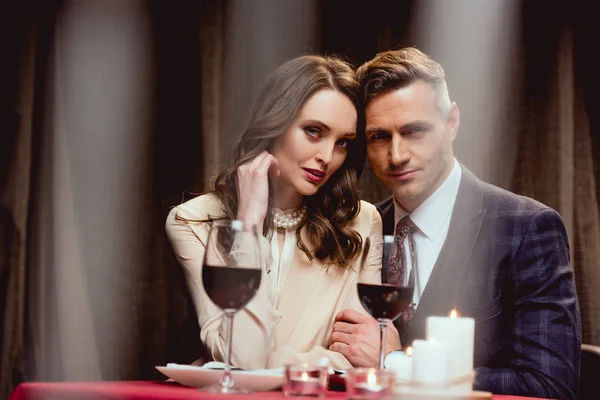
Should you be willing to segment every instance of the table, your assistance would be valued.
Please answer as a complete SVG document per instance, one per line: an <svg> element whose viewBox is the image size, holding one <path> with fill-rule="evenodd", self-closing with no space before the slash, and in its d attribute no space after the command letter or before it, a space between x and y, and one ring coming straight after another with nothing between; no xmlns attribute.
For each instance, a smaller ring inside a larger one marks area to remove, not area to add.
<svg viewBox="0 0 600 400"><path fill-rule="evenodd" d="M193 388L182 386L176 383L169 382L139 381L102 381L100 382L30 382L20 384L11 395L10 400L30 400L79 399L83 400L92 399L114 399L123 400L154 399L158 400L181 399L200 399L204 400L215 399L223 399L236 400L253 398L258 399L287 399L281 391L259 392L249 396L241 395L217 395L202 393ZM525 400L530 398L514 396L494 395L492 400ZM328 391L327 399L345 399L345 392Z"/></svg>

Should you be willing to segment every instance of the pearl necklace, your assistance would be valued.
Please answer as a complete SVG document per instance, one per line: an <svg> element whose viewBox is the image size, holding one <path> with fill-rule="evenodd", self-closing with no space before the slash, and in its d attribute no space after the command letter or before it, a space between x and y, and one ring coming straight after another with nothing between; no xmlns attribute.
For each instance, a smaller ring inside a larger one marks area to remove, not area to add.
<svg viewBox="0 0 600 400"><path fill-rule="evenodd" d="M283 211L276 208L273 209L273 221L275 228L293 229L297 227L303 219L306 213L306 205L304 205L299 208Z"/></svg>

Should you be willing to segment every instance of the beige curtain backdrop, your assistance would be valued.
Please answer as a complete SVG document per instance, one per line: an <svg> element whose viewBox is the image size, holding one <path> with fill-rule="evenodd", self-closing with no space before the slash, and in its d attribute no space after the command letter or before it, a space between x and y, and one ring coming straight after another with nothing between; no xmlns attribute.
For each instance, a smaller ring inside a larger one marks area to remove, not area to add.
<svg viewBox="0 0 600 400"><path fill-rule="evenodd" d="M593 53L594 40L585 36L561 3L546 4L542 21L538 6L515 1L406 1L353 10L340 21L338 9L347 5L344 1L210 0L175 7L164 1L71 0L62 2L58 12L50 6L19 20L25 26L10 32L23 36L21 50L10 52L17 73L0 79L17 83L16 95L0 107L0 137L0 290L0 398L7 398L15 383L24 380L161 379L153 366L170 362L189 362L201 354L194 312L186 298L185 284L164 234L164 220L170 208L182 201L184 193L209 189L209 181L223 168L246 116L249 104L267 74L282 62L297 55L312 52L344 53L357 64L381 50L415 44L445 65L451 95L462 111L462 123L456 146L457 158L484 180L537 199L560 211L568 228L582 314L584 342L600 345L600 220L597 193L599 163L593 150L599 146L590 124L599 115L586 113L585 82L579 68L582 54ZM375 202L388 195L367 167L360 185L363 199Z"/></svg>
<svg viewBox="0 0 600 400"><path fill-rule="evenodd" d="M146 199L151 196L148 173L151 169L152 141L152 49L147 39L150 34L149 18L143 1L69 1L65 2L55 27L54 41L50 50L45 78L46 95L43 101L43 121L39 134L40 156L36 180L33 187L28 273L28 326L31 336L30 349L36 380L85 380L114 379L130 375L135 369L130 356L139 352L137 339L140 319L137 283L142 282L143 265L151 260L146 254L152 243L145 234L149 212Z"/></svg>
<svg viewBox="0 0 600 400"><path fill-rule="evenodd" d="M583 343L600 345L600 220L598 208L596 167L600 160L594 160L592 149L593 145L589 118L584 106L584 89L581 75L577 73L576 63L585 59L577 57L574 30L579 27L572 21L565 21L561 18L564 9L553 7L544 23L538 22L535 27L525 28L525 42L534 43L543 38L552 44L543 46L530 46L522 67L525 72L525 90L521 102L520 125L516 167L512 187L514 191L534 198L556 209L562 216L568 229L571 251L571 260L575 272L583 326ZM547 81L539 78L548 77Z"/></svg>

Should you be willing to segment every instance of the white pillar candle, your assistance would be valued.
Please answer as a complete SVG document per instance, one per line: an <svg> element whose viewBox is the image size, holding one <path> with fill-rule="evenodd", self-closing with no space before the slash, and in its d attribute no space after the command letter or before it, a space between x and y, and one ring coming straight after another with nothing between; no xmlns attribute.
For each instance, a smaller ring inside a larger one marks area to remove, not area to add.
<svg viewBox="0 0 600 400"><path fill-rule="evenodd" d="M475 323L473 318L458 317L456 311L452 310L450 317L440 317L432 316L427 318L426 325L426 334L428 340L434 339L447 345L448 347L448 379L454 379L472 374L473 368L474 332ZM467 394L472 392L472 382L466 382L455 385L451 388L451 392L457 394Z"/></svg>
<svg viewBox="0 0 600 400"><path fill-rule="evenodd" d="M448 348L446 344L435 340L413 340L412 371L412 379L424 383L442 383L448 379L448 365L447 358Z"/></svg>

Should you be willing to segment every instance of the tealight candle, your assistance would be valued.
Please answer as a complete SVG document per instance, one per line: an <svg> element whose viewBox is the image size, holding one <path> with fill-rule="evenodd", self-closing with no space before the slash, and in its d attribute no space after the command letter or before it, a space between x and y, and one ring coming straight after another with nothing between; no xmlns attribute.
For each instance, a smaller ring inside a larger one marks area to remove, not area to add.
<svg viewBox="0 0 600 400"><path fill-rule="evenodd" d="M290 378L290 391L295 394L312 396L310 395L317 395L319 390L319 381L317 378L311 377L305 372L303 372L300 378Z"/></svg>
<svg viewBox="0 0 600 400"><path fill-rule="evenodd" d="M391 395L395 380L395 375L393 371L385 370L380 370L372 368L357 368L348 371L348 377L346 381L347 391L348 398L353 400L384 399Z"/></svg>
<svg viewBox="0 0 600 400"><path fill-rule="evenodd" d="M440 317L432 316L427 318L426 325L427 338L436 340L447 345L448 349L448 379L452 380L465 377L472 374L473 368L474 336L475 323L473 318L459 317L457 311L453 310L448 317ZM472 383L468 381L453 385L450 389L453 394L469 394L472 390Z"/></svg>
<svg viewBox="0 0 600 400"><path fill-rule="evenodd" d="M287 396L324 396L327 388L328 368L326 367L313 366L305 364L299 365L288 365L285 369L285 373L284 394Z"/></svg>
<svg viewBox="0 0 600 400"><path fill-rule="evenodd" d="M375 375L375 370L368 371L367 381L363 383L356 383L354 387L356 394L363 394L378 393L382 391L383 387L377 383L377 378Z"/></svg>

